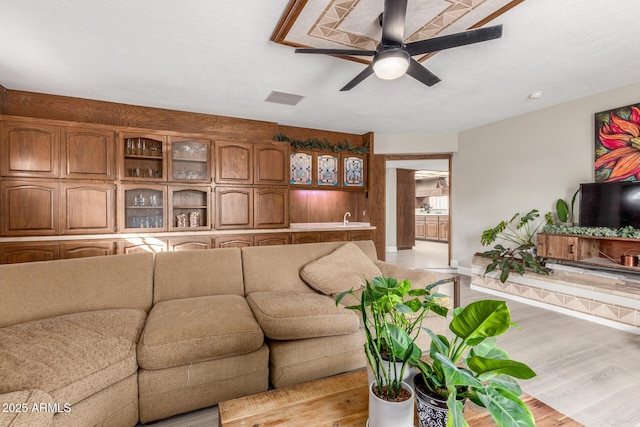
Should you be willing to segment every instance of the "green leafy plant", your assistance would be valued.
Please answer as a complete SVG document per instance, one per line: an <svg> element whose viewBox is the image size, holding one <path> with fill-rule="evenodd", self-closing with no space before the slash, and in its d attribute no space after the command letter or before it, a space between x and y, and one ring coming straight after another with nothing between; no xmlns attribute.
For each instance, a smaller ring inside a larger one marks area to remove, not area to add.
<svg viewBox="0 0 640 427"><path fill-rule="evenodd" d="M347 152L361 154L366 154L370 152L368 141L362 146L353 146L348 140L335 144L330 143L326 138L322 141L317 138L313 138L302 140L293 139L282 133L275 134L274 140L279 141L288 142L293 147L295 151L302 149L311 149L330 150L334 152Z"/></svg>
<svg viewBox="0 0 640 427"><path fill-rule="evenodd" d="M552 215L549 211L541 218L538 210L534 209L523 215L516 213L509 221L502 221L496 226L482 232L481 239L482 246L486 246L498 240L506 241L515 244L516 248L506 247L501 244L496 244L493 249L482 253L483 257L491 258L492 262L485 268L485 275L497 268L501 271L500 278L501 282L505 282L512 271L522 275L527 267L540 274L548 274L548 270L544 266L539 258L533 254L535 235L544 224L553 224Z"/></svg>
<svg viewBox="0 0 640 427"><path fill-rule="evenodd" d="M419 357L410 359L410 363L419 369L421 382L415 385L424 392L447 402L448 414L448 426L462 427L468 425L464 419L461 399L468 398L479 406L486 407L498 426L535 426L534 418L530 410L520 398L522 392L515 379L531 379L537 374L526 364L512 360L504 350L496 347L496 336L503 334L512 326L518 326L511 322L511 316L505 301L480 300L454 310L448 329L454 334L452 341L423 327L432 339L429 351L429 359Z"/></svg>
<svg viewBox="0 0 640 427"><path fill-rule="evenodd" d="M580 191L580 188L578 188L572 197L570 204L570 208L566 201L562 199L558 199L556 202L556 214L559 221L563 223L569 222L574 223L574 210L576 198Z"/></svg>
<svg viewBox="0 0 640 427"><path fill-rule="evenodd" d="M358 305L348 306L347 309L359 311L362 317L366 339L364 350L377 384L377 396L387 400L394 400L400 396L402 380L410 359L419 357L421 353L414 341L420 331L423 319L431 311L445 317L449 309L439 304L438 300L446 296L437 293L431 294L431 290L445 281L439 281L420 289L411 289L411 283L407 280L399 281L393 278L377 277L370 282L366 280L366 285L359 296L352 290L341 293L336 299L336 305L347 295L351 295L360 301ZM388 362L399 362L402 367L399 371Z"/></svg>

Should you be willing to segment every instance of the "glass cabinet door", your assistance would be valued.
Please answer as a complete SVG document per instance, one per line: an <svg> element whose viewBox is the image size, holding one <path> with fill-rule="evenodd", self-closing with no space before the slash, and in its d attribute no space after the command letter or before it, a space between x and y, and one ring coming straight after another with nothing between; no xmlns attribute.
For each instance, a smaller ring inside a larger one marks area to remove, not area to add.
<svg viewBox="0 0 640 427"><path fill-rule="evenodd" d="M333 155L317 155L317 186L339 187L339 158Z"/></svg>
<svg viewBox="0 0 640 427"><path fill-rule="evenodd" d="M128 231L159 231L166 230L165 222L165 209L166 187L162 186L140 186L128 185L123 187L122 191L121 204L123 207L122 223L122 228Z"/></svg>
<svg viewBox="0 0 640 427"><path fill-rule="evenodd" d="M180 139L173 137L171 143L170 181L182 182L210 182L210 169L209 164L211 144L211 140L193 139Z"/></svg>
<svg viewBox="0 0 640 427"><path fill-rule="evenodd" d="M343 155L343 188L353 187L357 188L366 186L366 171L364 157L356 155Z"/></svg>
<svg viewBox="0 0 640 427"><path fill-rule="evenodd" d="M127 134L122 136L123 164L121 171L121 176L127 180L152 181L160 181L165 180L164 159L164 153L165 137L157 135Z"/></svg>

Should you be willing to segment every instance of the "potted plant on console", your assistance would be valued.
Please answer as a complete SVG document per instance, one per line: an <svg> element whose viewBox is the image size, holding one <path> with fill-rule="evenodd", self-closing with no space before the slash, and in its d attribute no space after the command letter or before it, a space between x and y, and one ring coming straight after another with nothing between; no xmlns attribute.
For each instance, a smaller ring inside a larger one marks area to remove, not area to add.
<svg viewBox="0 0 640 427"><path fill-rule="evenodd" d="M509 221L502 221L496 226L482 232L481 239L482 246L486 246L498 240L508 241L518 246L514 248L505 247L501 244L495 244L494 249L480 253L484 257L491 258L492 262L484 269L486 274L498 268L501 272L500 281L504 283L512 271L522 275L527 267L539 274L548 274L548 270L543 265L540 259L536 256L534 239L537 232L543 225L553 223L552 214L548 211L542 219L538 210L534 209L523 215L516 213Z"/></svg>
<svg viewBox="0 0 640 427"><path fill-rule="evenodd" d="M414 341L420 331L422 322L429 311L446 316L447 308L438 304L437 299L444 296L430 292L433 288L439 285L440 281L419 289L412 289L409 280L399 281L393 278L377 277L370 282L366 280L366 285L359 296L352 290L341 293L336 299L336 305L347 295L351 295L358 300L358 304L346 307L361 313L366 339L364 349L374 380L369 385L369 419L367 423L368 427L414 427L414 393L411 385L403 380L411 359L418 359L421 355L421 351Z"/></svg>
<svg viewBox="0 0 640 427"><path fill-rule="evenodd" d="M420 372L414 376L414 382L420 427L468 426L463 416L463 400L467 398L478 405L487 408L498 426L534 426L535 422L532 413L519 397L523 393L514 379L528 379L537 375L527 365L510 359L505 351L496 347L496 336L506 332L512 324L509 311L504 301L481 300L472 303L463 308L455 308L448 328L453 334L452 341L425 328L432 340L428 358L412 358L411 363L417 367ZM413 351L411 355L419 355L420 351Z"/></svg>

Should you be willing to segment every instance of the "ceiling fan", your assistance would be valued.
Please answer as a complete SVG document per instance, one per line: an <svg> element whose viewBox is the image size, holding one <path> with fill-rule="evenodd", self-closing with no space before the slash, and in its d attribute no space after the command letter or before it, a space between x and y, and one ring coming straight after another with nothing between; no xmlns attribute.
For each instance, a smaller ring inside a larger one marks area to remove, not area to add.
<svg viewBox="0 0 640 427"><path fill-rule="evenodd" d="M502 34L502 25L476 29L404 44L404 32L407 4L407 0L385 0L381 23L382 29L382 39L375 50L305 48L296 48L295 53L322 54L338 56L352 55L357 56L373 56L373 62L340 90L347 92L373 73L380 78L388 80L399 78L406 73L429 87L441 81L438 77L424 67L412 57L451 48L485 41L500 38Z"/></svg>

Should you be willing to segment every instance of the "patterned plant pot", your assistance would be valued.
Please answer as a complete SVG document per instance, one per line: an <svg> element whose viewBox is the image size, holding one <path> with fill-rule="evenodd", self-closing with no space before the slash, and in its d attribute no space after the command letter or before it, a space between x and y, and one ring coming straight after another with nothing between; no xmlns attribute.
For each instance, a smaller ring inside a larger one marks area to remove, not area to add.
<svg viewBox="0 0 640 427"><path fill-rule="evenodd" d="M413 382L416 399L418 422L418 427L446 427L448 419L448 412L447 401L435 398L423 392L424 383L421 374L416 374L413 378Z"/></svg>

